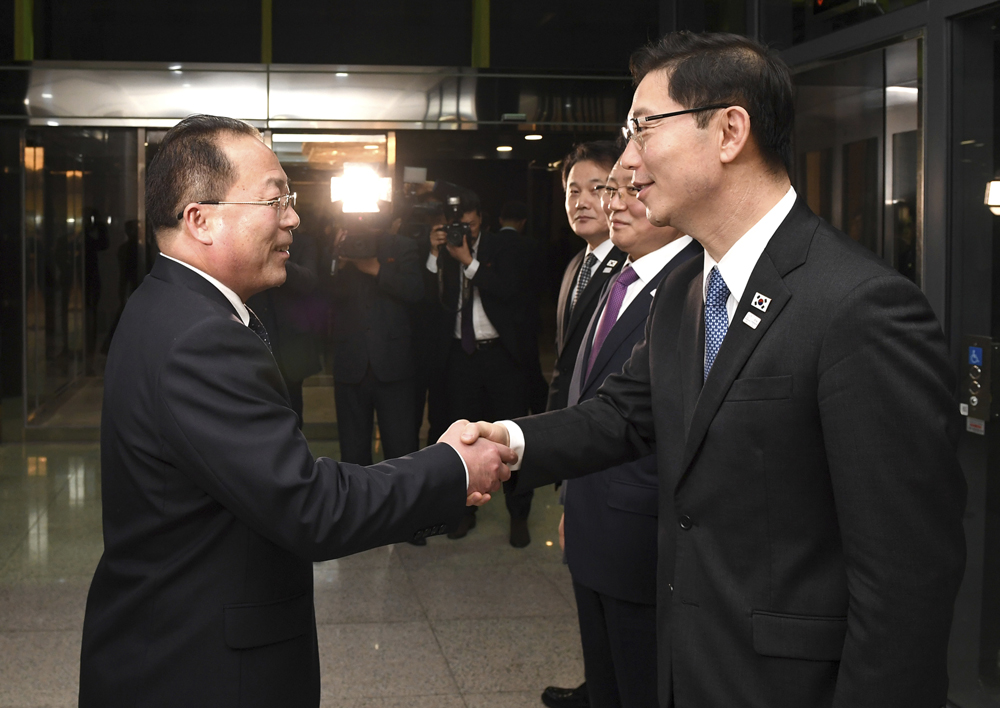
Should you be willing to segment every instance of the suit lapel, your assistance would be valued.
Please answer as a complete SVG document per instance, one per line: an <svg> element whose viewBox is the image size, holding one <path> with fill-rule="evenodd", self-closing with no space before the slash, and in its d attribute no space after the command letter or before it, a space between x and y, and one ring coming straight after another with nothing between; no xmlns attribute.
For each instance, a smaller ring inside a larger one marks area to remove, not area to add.
<svg viewBox="0 0 1000 708"><path fill-rule="evenodd" d="M800 197L792 210L779 227L761 255L751 275L710 373L702 388L690 420L682 469L685 474L730 387L761 340L782 311L792 296L783 279L786 274L804 262L818 221ZM698 289L689 291L687 310L692 310L691 301L695 295L699 306L700 346L695 350L701 353L700 360L686 362L686 388L690 386L692 376L699 380L703 376L704 338L702 279L698 276L695 280ZM750 306L757 292L771 299L766 311ZM759 319L755 326L744 321L748 313Z"/></svg>
<svg viewBox="0 0 1000 708"><path fill-rule="evenodd" d="M703 285L703 271L699 268L694 278L690 281L680 322L680 330L678 336L678 352L683 404L685 439L689 437L691 422L702 390L704 351Z"/></svg>
<svg viewBox="0 0 1000 708"><path fill-rule="evenodd" d="M619 272L626 258L625 254L615 246L598 266L590 281L573 308L566 331L567 339L580 323L582 316L587 304L601 293L607 281Z"/></svg>
<svg viewBox="0 0 1000 708"><path fill-rule="evenodd" d="M568 265L564 273L558 298L557 317L557 356L561 354L565 345L569 322L570 305L572 297L572 292L586 249L577 253Z"/></svg>

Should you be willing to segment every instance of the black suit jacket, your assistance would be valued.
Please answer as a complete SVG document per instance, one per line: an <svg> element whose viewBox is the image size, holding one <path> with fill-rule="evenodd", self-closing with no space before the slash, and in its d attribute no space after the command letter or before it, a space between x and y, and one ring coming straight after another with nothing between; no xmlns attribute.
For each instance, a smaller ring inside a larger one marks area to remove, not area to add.
<svg viewBox="0 0 1000 708"><path fill-rule="evenodd" d="M609 378L594 399L565 410L521 421L526 443L520 481L533 486L553 481L553 471L582 474L633 459L649 442L656 441L660 484L657 606L661 642L657 652L662 706L940 708L947 695L946 651L954 601L966 558L962 524L966 487L954 450L959 427L953 378L943 334L922 292L879 259L816 217L800 199L775 233L755 267L707 381L702 385L704 349L701 257L677 269L657 291L643 344L636 348L623 373ZM750 305L758 293L771 299L765 312Z"/></svg>
<svg viewBox="0 0 1000 708"><path fill-rule="evenodd" d="M565 522L566 556L574 581L606 595L631 602L651 605L656 603L658 487L656 456L651 452L645 456L565 484ZM592 399L607 376L621 372L635 345L642 341L653 294L665 277L676 268L702 252L701 246L693 241L671 259L643 289L622 313L608 334L585 381L579 383L589 358L594 335L614 281L606 284L590 322L574 369L572 390L580 390L578 401L570 397L569 405Z"/></svg>
<svg viewBox="0 0 1000 708"><path fill-rule="evenodd" d="M476 256L480 266L471 280L472 286L478 288L485 315L498 333L503 346L519 365L526 367L533 357L537 358L537 341L527 324L530 319L527 311L530 300L528 293L528 275L530 270L526 261L527 256L520 240L482 230L479 239ZM459 264L443 247L438 262L445 310L439 321L439 351L437 360L442 367L447 359L447 351L453 339L460 293Z"/></svg>
<svg viewBox="0 0 1000 708"><path fill-rule="evenodd" d="M445 445L436 445L405 458L365 467L312 457L286 399L286 390L272 356L259 338L241 322L224 296L199 274L162 257L127 303L107 361L101 433L104 551L89 591L82 643L80 705L87 708L205 706L319 706L319 671L312 588L312 561L348 555L374 547L443 531L445 523L465 509L465 476L461 459Z"/></svg>
<svg viewBox="0 0 1000 708"><path fill-rule="evenodd" d="M396 381L413 376L415 355L411 334L411 307L423 297L424 285L416 244L413 239L398 235L380 233L377 237L377 256L380 266L378 276L363 273L353 266L337 266L331 279L331 297L333 305L334 380L351 384L360 382L370 365L376 378L381 381Z"/></svg>
<svg viewBox="0 0 1000 708"><path fill-rule="evenodd" d="M578 352L587 326L595 310L604 285L619 272L627 257L625 253L613 246L610 252L595 270L592 278L582 293L575 307L570 307L578 273L585 257L586 249L579 252L570 262L564 272L557 302L556 360L550 384L547 410L557 410L567 405L570 382Z"/></svg>

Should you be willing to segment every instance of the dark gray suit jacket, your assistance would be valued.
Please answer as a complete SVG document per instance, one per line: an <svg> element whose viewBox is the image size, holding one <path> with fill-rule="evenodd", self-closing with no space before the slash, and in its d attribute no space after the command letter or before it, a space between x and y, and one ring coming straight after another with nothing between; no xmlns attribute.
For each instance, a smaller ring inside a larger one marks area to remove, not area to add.
<svg viewBox="0 0 1000 708"><path fill-rule="evenodd" d="M165 258L157 258L151 272L128 301L111 347L106 369L101 433L104 551L89 592L82 641L80 707L88 708L287 706L316 708L320 699L318 651L313 606L312 561L344 556L377 546L443 532L446 523L464 510L466 485L462 460L446 445L436 445L406 457L366 468L313 457L300 433L275 361L261 340L240 321L225 296L198 274Z"/></svg>
<svg viewBox="0 0 1000 708"><path fill-rule="evenodd" d="M609 378L594 399L564 410L520 420L526 444L517 483L535 486L555 481L554 472L586 474L632 459L650 441L656 442L660 486L657 606L661 642L658 651L661 706L940 708L947 696L946 653L953 605L964 567L965 549L962 519L967 488L954 451L959 428L953 376L943 334L922 292L879 259L816 217L800 199L773 237L755 267L708 379L702 386L704 347L701 257L677 269L658 290L642 344L636 348L623 373ZM765 312L750 305L757 292L772 299Z"/></svg>

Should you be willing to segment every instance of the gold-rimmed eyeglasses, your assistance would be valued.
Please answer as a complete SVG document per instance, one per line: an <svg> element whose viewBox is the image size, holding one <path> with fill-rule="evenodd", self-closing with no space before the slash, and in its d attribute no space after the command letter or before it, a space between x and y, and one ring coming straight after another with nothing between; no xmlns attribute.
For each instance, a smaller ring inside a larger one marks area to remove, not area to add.
<svg viewBox="0 0 1000 708"><path fill-rule="evenodd" d="M261 201L225 201L211 200L194 202L199 205L257 205L273 207L277 209L279 213L290 207L295 208L297 193L293 192L284 194L269 200ZM178 213L177 218L179 220L183 219L183 210Z"/></svg>
<svg viewBox="0 0 1000 708"><path fill-rule="evenodd" d="M627 140L634 140L640 149L645 147L643 132L645 130L641 124L653 121L686 114L728 108L729 106L725 104L717 104L708 106L694 108L661 114L629 118L625 126L621 129L623 137Z"/></svg>
<svg viewBox="0 0 1000 708"><path fill-rule="evenodd" d="M613 187L609 185L604 187L602 196L609 204L616 196L623 201L628 197L635 199L640 189L633 185L626 185L619 187Z"/></svg>

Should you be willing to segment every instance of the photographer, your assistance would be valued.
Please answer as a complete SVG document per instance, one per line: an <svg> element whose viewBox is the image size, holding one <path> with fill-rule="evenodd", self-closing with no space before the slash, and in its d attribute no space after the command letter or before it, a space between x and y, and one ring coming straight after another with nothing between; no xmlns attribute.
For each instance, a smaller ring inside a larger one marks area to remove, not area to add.
<svg viewBox="0 0 1000 708"><path fill-rule="evenodd" d="M339 229L335 240L330 289L333 302L333 367L336 409L342 461L367 465L372 463L373 414L377 414L379 429L386 459L402 456L417 450L417 427L414 420L414 370L409 305L422 298L423 284L416 245L412 239L359 225L349 230Z"/></svg>
<svg viewBox="0 0 1000 708"><path fill-rule="evenodd" d="M430 250L426 263L427 270L437 276L439 299L445 313L438 326L438 361L443 370L449 419L498 420L523 415L528 411L526 375L531 358L538 356L534 338L526 325L530 298L526 297L528 286L529 263L521 241L481 230L482 217L479 199L474 193L464 190L446 200L447 224L434 227L429 236ZM532 493L505 494L506 505L511 517L510 543L519 548L530 544L527 522ZM453 539L462 538L476 524L475 507L468 507L465 518L447 535Z"/></svg>

